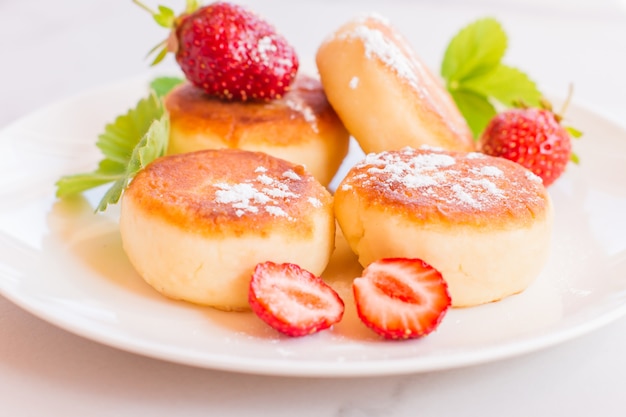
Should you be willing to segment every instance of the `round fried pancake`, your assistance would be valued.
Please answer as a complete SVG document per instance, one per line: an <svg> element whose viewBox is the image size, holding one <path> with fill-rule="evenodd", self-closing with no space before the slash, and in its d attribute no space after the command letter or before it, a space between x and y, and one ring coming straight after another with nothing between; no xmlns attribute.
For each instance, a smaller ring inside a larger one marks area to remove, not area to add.
<svg viewBox="0 0 626 417"><path fill-rule="evenodd" d="M334 223L331 194L302 167L263 153L223 149L200 151L163 157L150 164L135 177L123 195L120 225L124 249L138 273L155 289L169 297L228 310L246 309L250 276L256 264L267 261L295 263L317 275L325 269L334 246Z"/></svg>
<svg viewBox="0 0 626 417"><path fill-rule="evenodd" d="M407 146L415 147L429 145L451 150L470 151L474 149L471 132L448 92L444 88L442 84L419 58L406 41L386 20L377 16L371 16L346 23L322 44L317 51L316 60L322 83L330 102L348 130L355 138L366 153L398 149Z"/></svg>
<svg viewBox="0 0 626 417"><path fill-rule="evenodd" d="M300 74L285 97L269 102L226 102L207 96L202 90L187 83L177 87L166 96L165 103L170 115L171 129L168 153L173 154L206 149L232 148L263 152L304 166L325 186L331 181L348 151L349 134L328 102L319 80Z"/></svg>
<svg viewBox="0 0 626 417"><path fill-rule="evenodd" d="M359 261L364 267L378 259L390 257L419 258L437 268L448 283L454 306L470 306L497 300L525 289L540 272L549 254L552 229L552 207L550 198L540 178L516 163L475 152L463 153L432 149L406 149L370 155L350 170L335 193L335 212L338 222L352 249L359 257Z"/></svg>

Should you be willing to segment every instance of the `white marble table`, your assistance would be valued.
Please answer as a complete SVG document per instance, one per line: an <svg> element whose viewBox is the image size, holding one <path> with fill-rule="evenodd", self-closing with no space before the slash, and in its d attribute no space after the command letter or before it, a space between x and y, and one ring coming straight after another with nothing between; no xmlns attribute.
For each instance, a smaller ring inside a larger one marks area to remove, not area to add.
<svg viewBox="0 0 626 417"><path fill-rule="evenodd" d="M446 416L450 415L515 416L625 416L626 368L626 318L561 345L511 359L461 369L412 375L351 379L289 378L248 375L192 368L131 354L78 337L35 317L0 296L0 415L5 416L251 416ZM459 0L378 2L374 1L290 2L274 0L245 2L275 23L297 45L305 65L311 68L313 53L320 40L346 19L360 12L378 11L390 17L401 30L412 33L411 40L427 63L437 67L447 40L459 27L479 16L494 15L503 22L512 41L506 60L527 69L544 88L555 94L564 94L570 81L576 84L575 100L626 126L626 55L626 4L622 1L463 1ZM142 55L165 34L129 1L32 0L27 2L5 0L0 2L0 128L40 107L86 89L143 73L148 65ZM181 8L182 2L171 2Z"/></svg>

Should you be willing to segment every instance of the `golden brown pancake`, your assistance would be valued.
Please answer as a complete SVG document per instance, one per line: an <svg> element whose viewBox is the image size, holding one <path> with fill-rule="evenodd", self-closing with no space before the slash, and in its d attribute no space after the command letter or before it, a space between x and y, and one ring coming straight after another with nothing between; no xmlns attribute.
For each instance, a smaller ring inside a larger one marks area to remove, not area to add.
<svg viewBox="0 0 626 417"><path fill-rule="evenodd" d="M524 290L540 272L549 255L552 226L552 207L550 198L540 178L516 163L475 152L466 153L427 148L416 149L406 148L402 150L370 154L360 163L351 169L335 193L335 212L338 222L352 249L359 257L359 262L364 266L378 259L389 257L419 258L437 268L448 283L454 306L469 306L497 300Z"/></svg>
<svg viewBox="0 0 626 417"><path fill-rule="evenodd" d="M166 96L166 106L170 114L171 132L168 153L173 154L208 149L231 148L265 152L271 155L305 166L323 185L327 185L332 179L348 151L349 134L328 102L319 81L311 77L299 75L288 93L282 98L268 102L225 102L206 95L202 90L187 83L177 87Z"/></svg>
<svg viewBox="0 0 626 417"><path fill-rule="evenodd" d="M169 297L229 310L247 309L247 286L255 264L267 261L295 263L319 276L324 270L334 246L334 220L332 212L332 198L326 189L302 167L263 153L223 149L171 155L156 160L137 175L124 193L120 223L124 249L139 274L158 291Z"/></svg>
<svg viewBox="0 0 626 417"><path fill-rule="evenodd" d="M400 149L406 146L416 147L427 145L460 151L470 151L475 148L470 130L451 97L442 84L419 58L406 41L385 19L377 16L369 16L348 22L331 35L317 50L316 60L322 83L330 102L348 130L355 138L366 153Z"/></svg>

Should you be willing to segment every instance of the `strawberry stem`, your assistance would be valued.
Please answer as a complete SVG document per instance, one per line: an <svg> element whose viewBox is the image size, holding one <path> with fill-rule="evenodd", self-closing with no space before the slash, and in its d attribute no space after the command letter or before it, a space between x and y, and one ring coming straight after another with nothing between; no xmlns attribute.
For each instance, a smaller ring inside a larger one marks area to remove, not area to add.
<svg viewBox="0 0 626 417"><path fill-rule="evenodd" d="M566 111L570 103L573 96L573 84L570 83L569 86L568 90L568 94L563 104L559 113L560 118L564 117Z"/></svg>
<svg viewBox="0 0 626 417"><path fill-rule="evenodd" d="M135 4L145 10L153 16L157 15L157 13L146 5L141 2L138 0L132 0L134 4Z"/></svg>
<svg viewBox="0 0 626 417"><path fill-rule="evenodd" d="M549 100L544 97L541 97L540 102L540 106L541 108L550 112L553 113L553 108L552 104ZM559 115L555 115L555 116L560 117Z"/></svg>
<svg viewBox="0 0 626 417"><path fill-rule="evenodd" d="M153 47L146 55L146 59L147 58L153 54L158 50L167 46L168 41L169 40L165 39L158 44Z"/></svg>

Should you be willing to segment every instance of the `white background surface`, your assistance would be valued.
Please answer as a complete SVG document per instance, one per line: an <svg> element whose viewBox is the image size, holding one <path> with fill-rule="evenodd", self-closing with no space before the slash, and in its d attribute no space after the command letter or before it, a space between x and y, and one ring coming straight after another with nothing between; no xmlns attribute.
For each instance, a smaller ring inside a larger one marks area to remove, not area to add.
<svg viewBox="0 0 626 417"><path fill-rule="evenodd" d="M208 415L231 416L267 415L278 416L437 416L462 415L505 416L625 416L624 395L626 391L626 318L588 335L547 350L504 361L457 370L408 376L350 379L302 379L254 376L210 371L157 361L112 349L67 333L19 309L0 297L0 416L135 416ZM501 20L511 40L505 62L528 71L545 91L563 96L570 81L575 84L575 100L626 126L626 6L617 1L493 1L325 1L318 2L254 1L245 2L272 22L297 46L304 68L313 68L313 56L318 43L343 22L358 13L376 11L387 16L405 34L425 61L437 70L447 41L460 27L478 17L492 15ZM130 1L0 0L0 127L42 106L90 88L146 72L145 52L167 34ZM160 71L174 70L171 57ZM170 4L182 8L182 0Z"/></svg>

